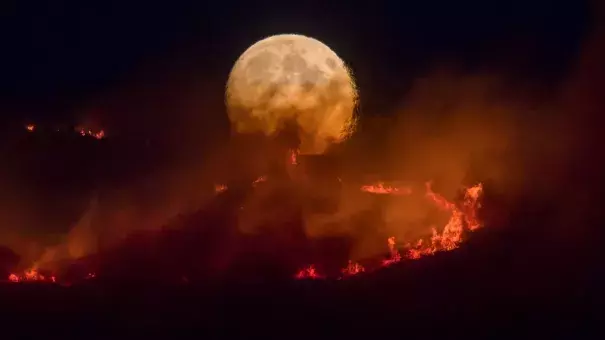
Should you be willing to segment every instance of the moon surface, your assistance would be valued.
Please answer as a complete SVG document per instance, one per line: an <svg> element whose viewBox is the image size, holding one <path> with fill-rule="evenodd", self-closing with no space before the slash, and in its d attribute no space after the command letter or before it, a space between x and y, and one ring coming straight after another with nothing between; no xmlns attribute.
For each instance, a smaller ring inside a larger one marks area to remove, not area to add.
<svg viewBox="0 0 605 340"><path fill-rule="evenodd" d="M301 154L322 154L331 143L341 142L352 133L355 125L354 113L357 102L357 90L351 74L344 62L327 46L318 40L301 35L285 34L269 37L257 42L247 49L239 58L232 69L227 83L226 94L227 113L236 132L261 132L268 136L276 135L294 122L298 130L299 150Z"/></svg>

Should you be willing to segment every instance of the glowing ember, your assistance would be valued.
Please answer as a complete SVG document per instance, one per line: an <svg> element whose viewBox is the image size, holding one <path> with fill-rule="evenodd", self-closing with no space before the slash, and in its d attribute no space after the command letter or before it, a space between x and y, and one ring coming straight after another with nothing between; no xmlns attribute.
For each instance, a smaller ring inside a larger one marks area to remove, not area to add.
<svg viewBox="0 0 605 340"><path fill-rule="evenodd" d="M215 193L219 193L223 192L227 190L227 186L226 185L218 184L220 185L215 185Z"/></svg>
<svg viewBox="0 0 605 340"><path fill-rule="evenodd" d="M261 176L255 180L252 184L254 186L255 186L260 183L264 182L268 179L267 178L266 176Z"/></svg>
<svg viewBox="0 0 605 340"><path fill-rule="evenodd" d="M27 127L25 127L27 131L32 132L35 130L35 125L31 124L27 125L25 126Z"/></svg>
<svg viewBox="0 0 605 340"><path fill-rule="evenodd" d="M383 265L386 266L399 262L402 258L396 246L396 242L395 237L389 237L387 240L391 256L389 259L383 260Z"/></svg>
<svg viewBox="0 0 605 340"><path fill-rule="evenodd" d="M93 134L93 138L94 137L97 139L101 139L105 137L105 133L104 130L100 130L99 132Z"/></svg>
<svg viewBox="0 0 605 340"><path fill-rule="evenodd" d="M9 282L16 282L37 281L56 282L56 276L45 276L41 274L35 269L32 268L26 271L22 275L18 275L12 272L8 277Z"/></svg>
<svg viewBox="0 0 605 340"><path fill-rule="evenodd" d="M481 208L481 204L479 200L479 197L483 189L482 184L479 184L467 190L464 197L463 205L465 212L464 216L468 228L472 231L478 229L481 225L477 215L477 211Z"/></svg>
<svg viewBox="0 0 605 340"><path fill-rule="evenodd" d="M400 188L395 187L391 186L386 186L383 182L379 182L373 185L365 185L361 187L362 191L375 194L399 194L404 195L411 194L412 190L406 187Z"/></svg>
<svg viewBox="0 0 605 340"><path fill-rule="evenodd" d="M295 276L298 279L317 279L322 278L317 272L317 271L314 265L311 265L299 271Z"/></svg>
<svg viewBox="0 0 605 340"><path fill-rule="evenodd" d="M90 136L97 139L101 139L105 138L105 134L104 130L100 130L95 132L89 129L79 128L76 129L81 136Z"/></svg>
<svg viewBox="0 0 605 340"><path fill-rule="evenodd" d="M342 271L345 276L349 276L356 275L365 271L364 267L358 263L349 260L347 267L342 269Z"/></svg>
<svg viewBox="0 0 605 340"><path fill-rule="evenodd" d="M298 161L297 159L299 151L297 150L291 150L290 153L289 158L290 164L294 165L298 165Z"/></svg>

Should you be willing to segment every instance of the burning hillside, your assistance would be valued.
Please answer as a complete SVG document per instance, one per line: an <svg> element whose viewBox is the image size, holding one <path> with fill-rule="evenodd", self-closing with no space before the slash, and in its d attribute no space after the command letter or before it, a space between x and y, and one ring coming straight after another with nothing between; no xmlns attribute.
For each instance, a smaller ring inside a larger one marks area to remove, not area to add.
<svg viewBox="0 0 605 340"><path fill-rule="evenodd" d="M313 263L291 274L298 279L311 279L326 278L343 279L364 273L405 260L414 260L440 252L456 249L464 240L467 234L483 226L478 218L478 211L481 206L480 200L483 188L481 183L461 191L460 200L450 201L441 195L433 191L431 183L427 182L418 193L410 186L398 186L380 182L360 186L357 190L358 195L369 195L379 199L385 195L399 198L416 194L424 200L426 205L432 206L447 216L443 225L426 224L423 230L415 230L414 235L423 235L417 239L403 238L390 235L383 240L383 250L389 254L387 258L372 260L368 263L360 264L368 259L350 259L343 263L338 275L331 273L323 273L321 269L325 267L324 260L333 261L310 254L310 258L317 258L320 263ZM251 229L243 230L242 223L247 223L249 229L251 218L257 221L252 224L253 228L258 228L257 223L267 223L266 217L261 214L276 215L281 207L268 208L257 204L264 190L276 191L288 190L290 195L299 191L295 187L276 189L273 185L280 181L268 176L261 176L249 184L254 190L250 197L235 205L241 205L240 209L225 208L228 215L230 210L239 217L240 233L249 233ZM11 273L7 279L12 282L29 282L33 281L69 283L56 272L45 271L37 264L21 273ZM305 176L297 178L300 162L295 151L290 151L286 159L287 172L298 185L310 186L313 180ZM291 228L287 220L300 218L304 220L310 218L304 214L291 216L284 220L270 219L268 223L285 224L273 226L272 228L283 229ZM215 188L216 200L225 195L230 195L233 189L223 184L217 184ZM94 278L97 274L90 268L79 275L85 275L77 280ZM352 221L342 217L337 211L333 216L340 224L348 225ZM381 235L380 226L376 225L374 235ZM238 255L243 257L254 256L243 251ZM191 273L183 272L179 277L188 277ZM373 219L371 223L382 223L380 219ZM171 253L162 253L164 257L171 257ZM339 184L343 184L341 178L336 178ZM305 200L295 204L306 205ZM222 246L228 248L230 240ZM265 244L265 246L273 247L277 244ZM201 228L193 225L184 228ZM41 260L42 266L49 261ZM362 238L353 242L363 242ZM138 247L131 244L125 247ZM295 255L286 253L280 256ZM128 257L120 261L129 261ZM237 258L230 261L241 261ZM295 245L288 243L287 247ZM57 269L64 272L64 268ZM206 267L203 271L210 270ZM157 262L157 266L163 265ZM99 275L103 276L102 270Z"/></svg>
<svg viewBox="0 0 605 340"><path fill-rule="evenodd" d="M382 266L388 266L405 259L412 260L418 259L424 256L431 255L439 251L449 251L457 248L462 241L465 230L473 231L482 226L477 217L477 213L480 206L479 200L482 190L481 183L465 190L464 198L461 204L452 203L432 191L430 183L426 183L426 198L432 203L451 214L447 223L439 232L435 226L429 227L432 235L402 244L398 244L396 238L391 236L386 240L391 257L382 261ZM359 274L365 272L365 268L360 264L350 260L346 267L342 269L343 277ZM296 274L296 278L321 278L316 269L315 265L310 265L309 267L301 270ZM384 193L384 184L362 186L362 190L373 193ZM398 194L400 188L391 188L393 193ZM407 187L405 192L412 192Z"/></svg>
<svg viewBox="0 0 605 340"><path fill-rule="evenodd" d="M96 139L102 139L106 137L106 133L104 129L99 129L87 128L82 126L78 126L73 129L76 133L82 136L88 136L92 137ZM31 132L37 132L38 128L36 124L31 123L24 126L26 131ZM54 128L54 131L57 132L61 131L61 128Z"/></svg>

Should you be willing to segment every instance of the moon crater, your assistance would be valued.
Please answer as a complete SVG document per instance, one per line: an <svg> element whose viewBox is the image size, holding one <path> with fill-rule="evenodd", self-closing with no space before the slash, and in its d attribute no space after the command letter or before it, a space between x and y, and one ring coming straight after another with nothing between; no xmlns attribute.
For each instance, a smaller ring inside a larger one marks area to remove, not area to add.
<svg viewBox="0 0 605 340"><path fill-rule="evenodd" d="M239 132L261 132L269 136L279 133L290 122L295 122L298 128L301 153L323 153L330 144L340 142L348 137L354 128L354 112L357 101L357 93L354 81L344 62L328 47L318 40L300 35L280 35L267 38L256 43L247 49L236 62L228 79L226 93L226 103L229 117L235 130Z"/></svg>

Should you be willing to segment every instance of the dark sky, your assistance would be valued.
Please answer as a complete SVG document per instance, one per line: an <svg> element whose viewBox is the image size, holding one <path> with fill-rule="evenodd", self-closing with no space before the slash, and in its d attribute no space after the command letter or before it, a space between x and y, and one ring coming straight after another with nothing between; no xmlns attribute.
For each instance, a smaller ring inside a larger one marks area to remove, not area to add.
<svg viewBox="0 0 605 340"><path fill-rule="evenodd" d="M247 46L267 35L287 32L307 34L323 41L339 53L353 68L368 105L389 105L413 78L442 61L453 61L462 68L484 67L495 68L512 75L522 75L526 80L548 83L560 76L574 57L583 36L590 28L590 11L583 1L539 1L535 0L483 1L360 1L358 6L354 2L304 1L297 3L219 1L61 1L35 2L15 0L1 3L2 58L0 75L2 107L5 116L55 120L69 119L74 107L100 97L122 85L160 81L152 73L199 74L220 94L231 64Z"/></svg>

